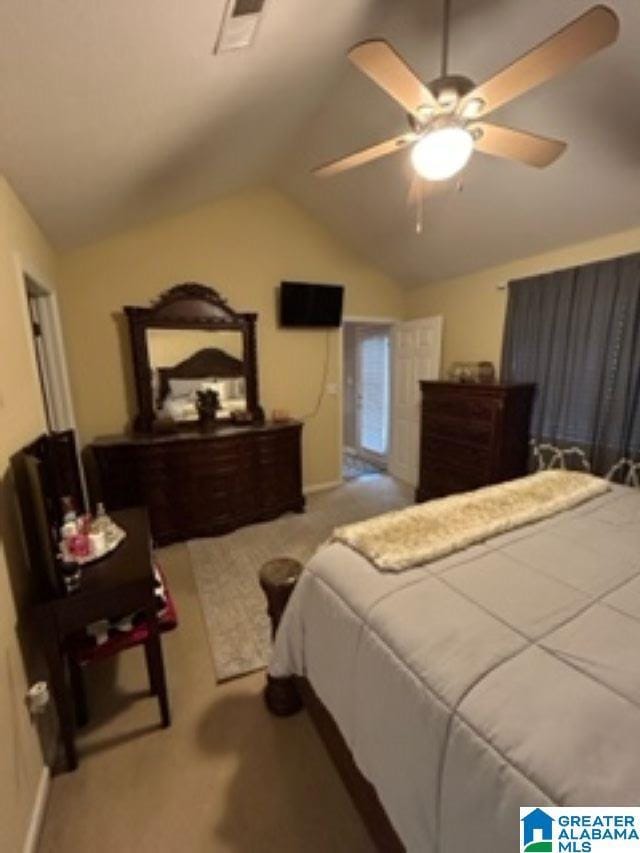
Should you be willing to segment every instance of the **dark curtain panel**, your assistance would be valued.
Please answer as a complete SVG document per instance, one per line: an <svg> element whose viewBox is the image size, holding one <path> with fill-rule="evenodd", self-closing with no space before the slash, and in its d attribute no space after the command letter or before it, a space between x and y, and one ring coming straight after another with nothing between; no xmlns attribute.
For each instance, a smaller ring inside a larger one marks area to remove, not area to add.
<svg viewBox="0 0 640 853"><path fill-rule="evenodd" d="M640 485L640 253L624 257L510 282L502 360L502 378L509 382L535 382L537 389L532 421L532 449L539 468L551 465L586 469L636 486Z"/></svg>

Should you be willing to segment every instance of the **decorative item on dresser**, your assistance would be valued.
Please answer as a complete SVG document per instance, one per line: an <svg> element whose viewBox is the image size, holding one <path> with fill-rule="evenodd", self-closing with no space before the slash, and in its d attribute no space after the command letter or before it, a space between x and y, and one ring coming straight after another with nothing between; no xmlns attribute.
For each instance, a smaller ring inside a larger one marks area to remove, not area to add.
<svg viewBox="0 0 640 853"><path fill-rule="evenodd" d="M452 363L448 371L448 380L454 382L470 382L484 384L493 384L495 381L495 368L491 361L479 361L471 362L457 361Z"/></svg>
<svg viewBox="0 0 640 853"><path fill-rule="evenodd" d="M153 538L159 546L191 538L222 534L246 524L271 519L287 511L303 512L301 465L301 423L292 420L266 424L259 401L256 335L256 314L235 312L215 290L193 282L171 287L149 308L127 306L138 407L134 434L97 438L90 448L97 476L96 490L109 509L120 509L141 504L148 506ZM205 412L202 404L217 401L217 407L209 406Z"/></svg>
<svg viewBox="0 0 640 853"><path fill-rule="evenodd" d="M422 381L421 439L419 481L416 493L417 501L448 495L523 476L527 473L528 455L529 425L535 386L531 384L512 385Z"/></svg>

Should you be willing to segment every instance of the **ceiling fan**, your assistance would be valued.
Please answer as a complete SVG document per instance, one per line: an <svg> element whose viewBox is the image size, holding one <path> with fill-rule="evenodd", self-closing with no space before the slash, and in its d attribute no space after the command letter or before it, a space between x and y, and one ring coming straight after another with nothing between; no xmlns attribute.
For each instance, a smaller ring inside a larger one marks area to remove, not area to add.
<svg viewBox="0 0 640 853"><path fill-rule="evenodd" d="M562 154L566 147L564 142L480 120L501 106L567 70L615 41L619 31L619 21L612 9L602 5L595 6L480 85L475 85L469 78L448 73L450 0L444 0L441 75L426 86L389 43L382 39L367 40L355 45L348 53L349 59L406 110L410 128L408 132L325 164L313 170L316 176L331 176L411 146L411 161L417 175L430 181L446 181L462 170L475 150L538 167L548 166Z"/></svg>

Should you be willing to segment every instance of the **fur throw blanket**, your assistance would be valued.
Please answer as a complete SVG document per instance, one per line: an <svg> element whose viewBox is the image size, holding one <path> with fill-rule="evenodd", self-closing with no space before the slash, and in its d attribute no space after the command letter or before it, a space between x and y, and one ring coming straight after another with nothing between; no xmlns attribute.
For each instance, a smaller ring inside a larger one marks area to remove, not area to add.
<svg viewBox="0 0 640 853"><path fill-rule="evenodd" d="M385 571L400 571L427 563L523 525L538 521L575 506L607 491L609 487L606 481L586 473L561 470L550 470L474 491L450 496L339 528L334 531L332 540L342 542L364 556L379 569Z"/></svg>

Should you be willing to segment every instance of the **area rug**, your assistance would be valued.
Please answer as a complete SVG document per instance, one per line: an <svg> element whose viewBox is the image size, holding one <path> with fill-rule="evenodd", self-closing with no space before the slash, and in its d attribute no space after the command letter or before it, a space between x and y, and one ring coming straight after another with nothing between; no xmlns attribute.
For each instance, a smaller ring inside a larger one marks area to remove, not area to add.
<svg viewBox="0 0 640 853"><path fill-rule="evenodd" d="M307 500L307 511L302 514L287 514L273 521L249 526L220 537L192 540L187 545L213 656L217 680L224 681L265 667L268 663L271 646L269 621L266 612L266 602L258 581L258 572L263 563L272 558L286 556L305 562L322 543L328 539L336 527L406 506L411 502L412 490L387 476L377 476L349 482L336 488L311 495Z"/></svg>

